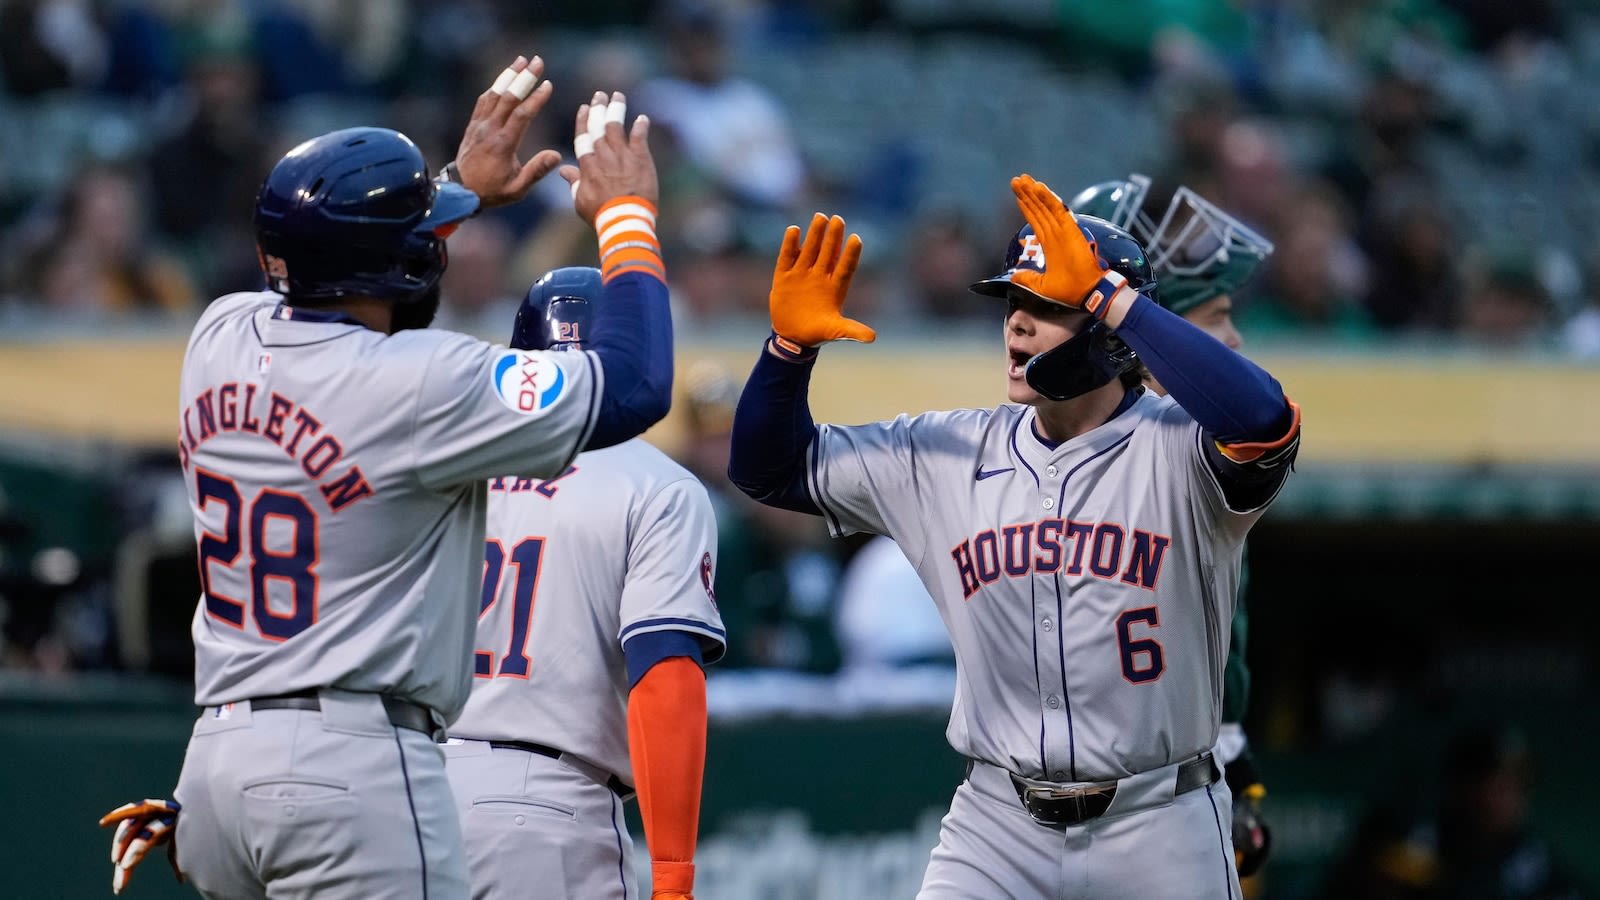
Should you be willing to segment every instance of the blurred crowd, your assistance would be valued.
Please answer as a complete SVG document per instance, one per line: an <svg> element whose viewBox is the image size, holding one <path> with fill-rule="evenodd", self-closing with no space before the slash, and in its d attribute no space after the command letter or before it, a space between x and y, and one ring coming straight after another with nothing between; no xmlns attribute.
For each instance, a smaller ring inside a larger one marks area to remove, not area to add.
<svg viewBox="0 0 1600 900"><path fill-rule="evenodd" d="M663 178L663 230L675 304L686 334L762 316L770 261L782 226L820 208L844 214L869 246L851 303L868 320L917 322L990 318L994 310L969 298L965 285L994 269L1016 220L1004 179L1026 168L1067 193L1136 170L1154 176L1157 197L1183 182L1255 225L1278 246L1266 275L1237 300L1242 329L1254 337L1365 344L1386 336L1445 337L1497 349L1600 354L1600 10L1578 0L1132 0L1112 4L1011 0L978 5L937 0L602 0L524 4L484 0L0 0L0 234L9 250L0 266L0 322L189 320L215 295L260 286L248 214L258 179L283 151L317 132L355 123L384 124L410 133L438 166L449 159L473 98L517 52L541 52L557 94L528 145L570 147L571 110L595 88L620 89L659 126L652 135ZM592 243L557 179L524 204L472 220L453 240L442 325L499 338L510 301L545 268L588 261Z"/></svg>

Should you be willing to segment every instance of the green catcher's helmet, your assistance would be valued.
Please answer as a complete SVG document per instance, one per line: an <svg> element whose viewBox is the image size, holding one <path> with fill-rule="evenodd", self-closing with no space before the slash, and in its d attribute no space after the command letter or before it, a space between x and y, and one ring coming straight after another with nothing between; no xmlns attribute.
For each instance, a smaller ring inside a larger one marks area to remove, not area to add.
<svg viewBox="0 0 1600 900"><path fill-rule="evenodd" d="M1076 213L1102 217L1132 233L1144 245L1154 274L1161 286L1162 305L1181 315L1212 298L1234 292L1245 283L1274 249L1272 243L1228 213L1186 187L1179 187L1159 222L1142 210L1151 184L1149 177L1134 173L1126 180L1108 181L1085 188L1068 205Z"/></svg>

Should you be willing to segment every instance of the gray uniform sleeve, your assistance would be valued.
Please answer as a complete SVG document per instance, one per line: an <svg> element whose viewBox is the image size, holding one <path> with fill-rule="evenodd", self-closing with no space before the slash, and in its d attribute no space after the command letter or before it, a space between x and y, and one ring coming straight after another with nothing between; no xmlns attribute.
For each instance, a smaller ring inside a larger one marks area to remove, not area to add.
<svg viewBox="0 0 1600 900"><path fill-rule="evenodd" d="M645 502L630 526L627 568L621 601L619 644L645 632L674 630L692 633L699 638L704 661L709 664L724 656L726 635L713 592L717 544L716 523L706 488L690 476L668 483Z"/></svg>
<svg viewBox="0 0 1600 900"><path fill-rule="evenodd" d="M893 536L912 562L921 559L926 541L921 519L921 497L919 489L924 454L939 452L941 413L928 413L913 418L903 414L893 420L857 426L821 425L808 457L808 485L812 498L822 510L834 537L863 532ZM946 447L952 457L960 457L952 448Z"/></svg>
<svg viewBox="0 0 1600 900"><path fill-rule="evenodd" d="M1206 518L1217 526L1218 532L1227 536L1231 542L1242 541L1249 530L1264 513L1272 498L1247 509L1236 509L1231 506L1207 456L1205 442L1209 439L1197 423L1174 403L1159 419L1164 450L1175 472L1183 472L1191 493Z"/></svg>
<svg viewBox="0 0 1600 900"><path fill-rule="evenodd" d="M580 450L594 427L603 385L601 367L592 352L518 351L457 334L440 341L423 372L415 401L412 439L418 477L430 489L504 476L551 478L561 473Z"/></svg>

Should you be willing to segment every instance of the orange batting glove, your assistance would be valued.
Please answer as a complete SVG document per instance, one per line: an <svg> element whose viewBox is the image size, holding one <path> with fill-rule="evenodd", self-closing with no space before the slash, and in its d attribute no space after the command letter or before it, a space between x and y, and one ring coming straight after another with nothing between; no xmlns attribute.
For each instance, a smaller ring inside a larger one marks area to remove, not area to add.
<svg viewBox="0 0 1600 900"><path fill-rule="evenodd" d="M1011 276L1013 283L1068 307L1083 310L1116 326L1138 294L1120 273L1110 270L1098 255L1098 248L1078 224L1075 215L1049 187L1026 174L1012 178L1011 185L1024 218L1032 227L1044 256L1044 271L1019 270Z"/></svg>
<svg viewBox="0 0 1600 900"><path fill-rule="evenodd" d="M147 799L141 803L128 803L104 815L98 822L101 827L117 823L111 850L111 860L114 866L113 891L119 895L127 884L135 867L140 863L150 849L165 844L168 851L169 862L179 882L185 880L176 860L176 845L171 841L181 807L177 802L158 799Z"/></svg>
<svg viewBox="0 0 1600 900"><path fill-rule="evenodd" d="M783 340L804 347L813 347L836 340L850 340L869 343L875 340L875 331L863 323L842 316L842 306L860 259L862 244L858 235L852 234L845 240L845 221L836 215L829 219L819 212L813 218L802 244L799 226L789 226L786 230L774 274L769 300L769 310L774 331Z"/></svg>

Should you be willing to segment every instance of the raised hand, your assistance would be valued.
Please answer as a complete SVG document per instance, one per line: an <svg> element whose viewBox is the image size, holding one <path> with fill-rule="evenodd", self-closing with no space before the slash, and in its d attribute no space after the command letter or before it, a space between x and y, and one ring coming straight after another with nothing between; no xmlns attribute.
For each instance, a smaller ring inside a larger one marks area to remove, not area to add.
<svg viewBox="0 0 1600 900"><path fill-rule="evenodd" d="M571 184L575 211L586 222L593 224L597 213L609 202L620 197L637 197L656 207L659 193L656 168L648 146L649 119L641 114L625 135L623 126L626 115L626 97L621 93L596 92L590 102L579 107L576 118L574 148L577 165L561 166L560 175Z"/></svg>
<svg viewBox="0 0 1600 900"><path fill-rule="evenodd" d="M531 61L519 56L478 99L458 149L454 163L462 185L479 195L483 207L501 206L521 200L539 180L558 167L561 157L554 149L542 150L524 163L518 160L517 152L530 124L548 102L552 89L549 81L538 81L544 70L543 60L535 55Z"/></svg>
<svg viewBox="0 0 1600 900"><path fill-rule="evenodd" d="M769 300L769 309L774 330L780 338L801 346L810 347L837 340L850 340L869 343L875 340L875 331L861 322L845 317L841 309L859 263L863 242L853 233L846 240L844 220L837 216L827 217L818 212L813 218L802 243L799 226L788 226L775 268Z"/></svg>
<svg viewBox="0 0 1600 900"><path fill-rule="evenodd" d="M1079 225L1071 209L1046 185L1024 174L1012 179L1011 184L1020 210L1039 241L1045 263L1043 271L1021 270L1011 275L1013 282L1051 300L1076 309L1082 309L1101 318L1109 311L1113 297L1127 282L1120 273L1109 270L1099 256L1097 248Z"/></svg>

